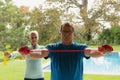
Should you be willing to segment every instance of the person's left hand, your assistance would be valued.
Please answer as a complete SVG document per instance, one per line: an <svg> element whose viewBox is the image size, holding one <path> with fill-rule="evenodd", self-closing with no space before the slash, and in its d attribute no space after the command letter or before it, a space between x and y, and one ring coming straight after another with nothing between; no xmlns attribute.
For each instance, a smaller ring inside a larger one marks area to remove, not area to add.
<svg viewBox="0 0 120 80"><path fill-rule="evenodd" d="M104 55L107 54L111 53L113 50L112 46L111 46L107 44L104 45L99 47L98 46L98 51L100 51L102 55L103 53Z"/></svg>

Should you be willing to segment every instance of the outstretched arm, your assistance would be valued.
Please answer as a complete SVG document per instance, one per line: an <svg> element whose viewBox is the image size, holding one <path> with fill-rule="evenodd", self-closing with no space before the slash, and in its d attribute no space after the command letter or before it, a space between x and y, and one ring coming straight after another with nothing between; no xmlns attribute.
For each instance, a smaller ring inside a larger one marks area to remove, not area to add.
<svg viewBox="0 0 120 80"><path fill-rule="evenodd" d="M45 51L48 49L37 50L35 49L36 50L31 50L30 54L26 57L36 58L40 58L45 57L47 56L49 52Z"/></svg>
<svg viewBox="0 0 120 80"><path fill-rule="evenodd" d="M5 52L4 55L5 56L9 57L10 58L15 58L19 56L23 56L22 55L17 53L13 53L13 54L9 52Z"/></svg>
<svg viewBox="0 0 120 80"><path fill-rule="evenodd" d="M47 56L49 52L45 51L48 49L38 49L30 50L28 46L23 46L18 50L20 54L26 57L35 58L39 58L46 57Z"/></svg>
<svg viewBox="0 0 120 80"><path fill-rule="evenodd" d="M85 53L86 56L95 57L95 58L103 56L112 52L113 50L113 48L109 45L104 45L102 46L101 46L97 48L86 48Z"/></svg>

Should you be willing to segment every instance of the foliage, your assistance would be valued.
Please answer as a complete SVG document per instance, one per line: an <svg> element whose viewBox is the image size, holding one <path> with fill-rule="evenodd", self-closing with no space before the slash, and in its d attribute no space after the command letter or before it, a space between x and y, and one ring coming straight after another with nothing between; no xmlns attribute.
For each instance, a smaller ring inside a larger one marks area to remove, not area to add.
<svg viewBox="0 0 120 80"><path fill-rule="evenodd" d="M85 0L46 0L46 2L44 5L40 5L40 7L37 7L33 9L29 12L25 13L20 10L21 9L14 5L13 6L12 0L4 0L0 1L0 51L6 50L5 49L6 45L9 45L11 50L16 50L21 46L30 44L29 43L28 35L31 30L37 30L39 33L39 38L40 36L39 43L39 44L44 45L48 44L49 43L56 42L60 40L59 34L59 30L60 26L63 22L70 22L74 24L76 30L75 35L75 41L87 43L94 43L98 44L97 42L101 43L101 44L105 43L116 44L120 44L119 39L120 41L120 37L119 28L115 25L119 25L120 21L120 13L119 15L120 10L120 6L118 0L95 0L92 7L88 9L89 0ZM108 24L113 27L110 29L105 29L106 25L104 24L108 23ZM95 39L95 40L92 39L97 33L99 37L99 40ZM43 7L46 6L45 8ZM102 35L101 33L102 31Z"/></svg>
<svg viewBox="0 0 120 80"><path fill-rule="evenodd" d="M119 29L120 31L120 26L118 25L119 26L115 26L109 29L104 29L100 35L99 34L99 39L102 44L105 43L109 44L113 44L120 45L120 33Z"/></svg>
<svg viewBox="0 0 120 80"><path fill-rule="evenodd" d="M30 26L30 30L37 30L39 33L39 39L40 37L39 42L41 44L46 44L51 42L55 42L53 41L57 40L58 37L59 27L61 23L60 18L61 13L57 8L53 8L47 9L43 11L40 9L37 8L33 9L30 15L29 23L31 27Z"/></svg>
<svg viewBox="0 0 120 80"><path fill-rule="evenodd" d="M10 45L13 50L14 50L18 49L16 48L22 45L26 44L26 40L25 42L26 38L24 36L25 25L23 24L27 24L24 22L26 22L24 18L25 15L21 12L20 13L20 9L16 6L13 5L12 0L5 0L5 2L0 1L1 5L0 3L0 42L1 40L0 44L0 48L1 46L0 50L4 50L4 49L6 45Z"/></svg>
<svg viewBox="0 0 120 80"><path fill-rule="evenodd" d="M111 36L112 34L111 42L114 42L112 43L120 45L120 25L118 25L111 28Z"/></svg>
<svg viewBox="0 0 120 80"><path fill-rule="evenodd" d="M89 41L95 36L92 34L97 34L102 30L100 29L104 29L106 27L106 23L109 23L111 27L112 26L113 26L117 24L117 26L120 21L120 7L119 9L120 5L120 1L118 0L94 0L93 5L91 8L88 8L88 5L90 0L47 0L47 1L50 5L54 5L54 4L58 5L56 7L60 6L59 7L60 9L64 11L64 13L69 13L69 12L75 15L72 18L72 22L75 24L79 24L79 26L82 26L83 30L84 31L79 31L82 33L79 33L84 35L82 35L84 39L85 40ZM72 16L73 15L69 16L66 16L63 14L66 18L65 20L68 21L68 18ZM71 21L70 18L69 21Z"/></svg>

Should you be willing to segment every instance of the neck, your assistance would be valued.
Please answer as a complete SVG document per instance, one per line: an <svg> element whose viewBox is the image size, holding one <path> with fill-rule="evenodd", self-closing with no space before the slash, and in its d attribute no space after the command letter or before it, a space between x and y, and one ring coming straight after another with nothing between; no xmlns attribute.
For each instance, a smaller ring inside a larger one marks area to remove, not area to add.
<svg viewBox="0 0 120 80"><path fill-rule="evenodd" d="M34 45L32 44L34 50L36 48L36 44Z"/></svg>
<svg viewBox="0 0 120 80"><path fill-rule="evenodd" d="M72 40L71 42L63 42L63 44L67 45L71 45L72 44Z"/></svg>

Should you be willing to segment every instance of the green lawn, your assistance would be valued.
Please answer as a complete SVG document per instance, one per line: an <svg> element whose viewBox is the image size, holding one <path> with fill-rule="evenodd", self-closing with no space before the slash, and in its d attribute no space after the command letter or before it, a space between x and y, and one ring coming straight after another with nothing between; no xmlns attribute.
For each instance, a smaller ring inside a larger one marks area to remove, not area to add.
<svg viewBox="0 0 120 80"><path fill-rule="evenodd" d="M91 74L84 74L84 80L120 80L120 75L103 75ZM45 75L45 80L50 80L49 77L50 77L50 73L48 72L46 72Z"/></svg>
<svg viewBox="0 0 120 80"><path fill-rule="evenodd" d="M25 60L10 60L12 61L8 61L6 66L4 66L1 62L0 65L0 80L23 80L24 76L25 62ZM85 74L84 76L84 80L120 80L120 75L99 75ZM49 72L45 72L44 74L45 78L45 80L50 80L50 73Z"/></svg>

